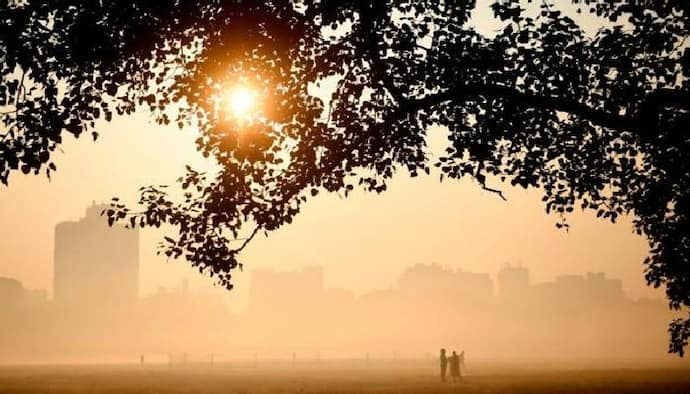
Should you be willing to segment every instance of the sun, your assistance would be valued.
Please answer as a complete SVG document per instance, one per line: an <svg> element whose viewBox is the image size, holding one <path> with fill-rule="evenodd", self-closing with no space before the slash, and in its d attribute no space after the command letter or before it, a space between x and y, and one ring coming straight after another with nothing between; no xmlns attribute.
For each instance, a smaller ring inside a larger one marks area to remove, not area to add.
<svg viewBox="0 0 690 394"><path fill-rule="evenodd" d="M257 98L255 92L249 88L245 87L237 87L226 92L226 110L232 114L235 117L239 119L249 119L255 110Z"/></svg>

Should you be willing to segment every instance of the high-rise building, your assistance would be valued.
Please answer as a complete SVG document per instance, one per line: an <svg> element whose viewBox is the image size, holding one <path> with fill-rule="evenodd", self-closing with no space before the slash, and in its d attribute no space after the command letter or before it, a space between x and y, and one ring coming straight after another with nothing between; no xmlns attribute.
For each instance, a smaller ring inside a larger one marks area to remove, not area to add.
<svg viewBox="0 0 690 394"><path fill-rule="evenodd" d="M68 221L57 224L55 228L54 261L54 299L57 304L83 307L94 306L98 307L124 305L134 303L138 295L139 260L139 232L135 229L127 229L119 225L108 226L106 218L100 213L109 206L92 204L86 211L86 216L78 221Z"/></svg>

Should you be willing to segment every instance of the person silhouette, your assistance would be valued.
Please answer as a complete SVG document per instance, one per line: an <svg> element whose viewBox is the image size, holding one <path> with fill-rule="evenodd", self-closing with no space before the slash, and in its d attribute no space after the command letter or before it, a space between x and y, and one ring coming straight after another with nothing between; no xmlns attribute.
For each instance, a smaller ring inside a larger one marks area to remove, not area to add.
<svg viewBox="0 0 690 394"><path fill-rule="evenodd" d="M458 377L461 381L462 379L462 375L461 373L462 371L465 367L465 354L464 350L462 350L459 356L458 363Z"/></svg>
<svg viewBox="0 0 690 394"><path fill-rule="evenodd" d="M449 359L450 369L450 373L452 381L455 382L461 379L460 372L460 359L456 351L454 351Z"/></svg>
<svg viewBox="0 0 690 394"><path fill-rule="evenodd" d="M447 369L448 359L446 356L446 351L444 348L440 349L440 359L441 377L441 381L444 382L446 381L446 373Z"/></svg>

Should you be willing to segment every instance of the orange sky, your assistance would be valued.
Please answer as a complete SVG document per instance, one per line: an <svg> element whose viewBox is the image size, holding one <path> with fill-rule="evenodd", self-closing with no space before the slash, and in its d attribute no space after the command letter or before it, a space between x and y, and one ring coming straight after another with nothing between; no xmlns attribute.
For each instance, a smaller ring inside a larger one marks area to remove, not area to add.
<svg viewBox="0 0 690 394"><path fill-rule="evenodd" d="M548 280L561 273L583 273L589 271L605 271L612 277L623 279L626 291L633 296L660 295L644 285L642 260L647 250L646 242L633 234L629 219L614 225L594 218L590 213L572 215L570 233L555 229L556 217L545 216L538 189L528 192L504 186L509 202L505 202L468 181L439 183L436 175L411 179L401 172L382 196L358 193L346 200L323 194L309 202L293 224L265 238L256 239L242 256L245 266L288 270L316 264L324 266L327 285L347 288L358 292L391 285L404 268L415 263L435 262L472 271L495 274L505 262L521 263L531 269L533 281ZM56 154L58 169L50 183L45 177L12 175L9 188L0 187L0 275L18 278L27 287L52 289L53 226L59 221L79 219L92 201L106 202L114 195L132 201L140 185L172 183L188 163L195 167L207 165L194 149L194 131L160 127L149 123L145 114L121 119L99 126L101 136L95 144L88 135L78 140L68 139ZM166 265L163 259L156 257L154 246L160 235L148 230L142 244L142 267L141 290L143 294L155 291L159 285L176 287L184 277L197 289L211 289L211 283L181 262ZM229 295L221 289L213 290L224 297L233 309L240 310L244 307L249 273L237 273L237 291ZM491 13L483 0L474 21L475 26L488 33L497 26L489 21ZM438 148L445 141L441 130L432 130L432 144ZM597 19L580 19L591 33L598 28Z"/></svg>
<svg viewBox="0 0 690 394"><path fill-rule="evenodd" d="M576 213L571 219L570 233L555 228L555 217L544 214L538 190L526 191L505 187L508 203L468 181L439 183L437 176L409 178L402 171L383 195L357 193L350 199L341 199L335 195L322 195L310 201L294 223L266 238L258 237L242 257L249 271L256 267L289 270L317 264L324 265L327 285L347 288L359 292L392 285L405 267L417 263L435 262L472 271L495 274L505 262L521 263L531 269L533 280L548 280L558 274L603 271L623 280L626 291L633 296L653 294L644 285L641 262L646 252L646 241L633 234L629 221L612 224L597 219L590 213ZM194 132L150 125L143 114L132 118L121 118L101 127L101 138L95 143L86 136L78 140L69 139L57 154L58 171L50 182L44 177L13 175L9 188L0 189L0 276L19 278L27 287L52 289L53 226L59 221L79 219L92 201L104 202L117 195L132 201L140 185L170 183L181 174L185 163L203 167L204 161L193 148ZM180 261L167 264L154 253L159 234L147 230L142 243L141 290L143 294L154 292L160 286L177 286L185 277L195 289L211 289L211 281L199 275ZM222 289L213 290L226 298L232 309L241 310L245 302L249 273L237 273L238 289L228 296ZM432 131L431 138L437 146L444 140L441 129Z"/></svg>

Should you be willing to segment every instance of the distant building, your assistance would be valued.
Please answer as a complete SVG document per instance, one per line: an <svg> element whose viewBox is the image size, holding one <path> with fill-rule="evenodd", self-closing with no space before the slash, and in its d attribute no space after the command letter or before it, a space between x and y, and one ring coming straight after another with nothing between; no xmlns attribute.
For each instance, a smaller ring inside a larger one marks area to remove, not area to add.
<svg viewBox="0 0 690 394"><path fill-rule="evenodd" d="M0 305L7 305L24 306L45 303L47 298L45 290L40 289L36 290L26 290L18 280L11 278L0 277Z"/></svg>
<svg viewBox="0 0 690 394"><path fill-rule="evenodd" d="M611 279L607 278L605 273L601 272L595 273L586 273L586 281L588 285L588 294L599 300L621 301L625 297L621 280L617 279Z"/></svg>
<svg viewBox="0 0 690 394"><path fill-rule="evenodd" d="M109 206L92 204L86 211L86 216L78 221L70 221L57 224L55 229L54 264L54 301L60 305L85 306L104 306L127 305L135 302L138 295L139 261L139 232L135 229L127 229L118 225L109 227L101 212Z"/></svg>
<svg viewBox="0 0 690 394"><path fill-rule="evenodd" d="M20 282L14 279L10 278L0 277L0 303L5 304L18 304L23 301L25 295L25 291L23 287Z"/></svg>
<svg viewBox="0 0 690 394"><path fill-rule="evenodd" d="M406 295L418 295L422 294L428 299L452 299L454 303L480 301L489 301L493 296L493 282L488 274L466 272L459 269L455 270L433 263L431 264L417 264L406 269L398 279L400 290Z"/></svg>
<svg viewBox="0 0 690 394"><path fill-rule="evenodd" d="M528 294L530 284L529 273L529 269L519 266L505 265L497 275L499 297L506 299L526 298Z"/></svg>
<svg viewBox="0 0 690 394"><path fill-rule="evenodd" d="M25 295L30 303L39 304L41 304L47 302L47 291L44 289L35 289L31 290L28 290L25 294Z"/></svg>
<svg viewBox="0 0 690 394"><path fill-rule="evenodd" d="M584 308L599 307L623 301L625 298L621 280L609 279L602 273L588 273L585 275L563 275L557 276L553 282L540 283L534 286L532 295L533 299L545 303L549 303L561 306L576 306L579 308Z"/></svg>
<svg viewBox="0 0 690 394"><path fill-rule="evenodd" d="M275 305L281 305L282 310L305 308L321 300L324 294L323 275L323 267L306 267L302 271L292 272L279 272L267 270L256 270L252 272L249 299L249 309L254 313L275 313Z"/></svg>
<svg viewBox="0 0 690 394"><path fill-rule="evenodd" d="M455 277L459 292L463 298L472 301L488 301L492 299L494 295L493 285L493 281L488 273L476 273L463 271L459 268L455 273Z"/></svg>
<svg viewBox="0 0 690 394"><path fill-rule="evenodd" d="M554 284L546 284L542 287L543 291L542 296L548 298L555 298L566 302L583 303L602 303L621 300L624 296L622 288L622 282L618 280L607 279L604 273L588 273L584 276L578 275L565 275L557 276Z"/></svg>

